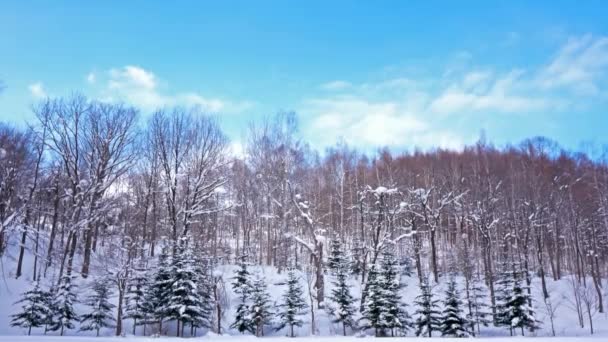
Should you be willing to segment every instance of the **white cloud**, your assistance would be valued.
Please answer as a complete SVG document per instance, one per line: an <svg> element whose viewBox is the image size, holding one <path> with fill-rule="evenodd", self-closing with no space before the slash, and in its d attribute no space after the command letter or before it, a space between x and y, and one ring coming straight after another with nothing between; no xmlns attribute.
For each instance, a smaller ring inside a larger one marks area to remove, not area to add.
<svg viewBox="0 0 608 342"><path fill-rule="evenodd" d="M377 147L381 146L398 147L409 146L459 148L463 145L462 140L458 139L449 133L438 129L432 129L430 124L409 106L408 102L386 101L373 101L359 97L347 96L337 96L328 98L308 100L304 105L305 109L301 112L312 117L310 123L306 126L305 133L316 146L327 146L335 143L336 139L341 138L353 146L364 147ZM332 132L326 135L322 132Z"/></svg>
<svg viewBox="0 0 608 342"><path fill-rule="evenodd" d="M28 87L30 93L34 98L39 99L47 98L48 96L46 91L42 82L35 82L37 83L30 84Z"/></svg>
<svg viewBox="0 0 608 342"><path fill-rule="evenodd" d="M141 67L132 65L123 67L110 69L107 73L105 86L101 90L102 94L97 98L102 98L109 102L118 101L123 101L129 103L146 111L151 111L168 106L193 106L200 107L202 110L214 113L232 113L241 112L250 108L253 104L250 102L233 102L222 99L208 97L196 92L180 92L172 94L161 91L163 83L160 80L154 73ZM98 78L94 76L95 82Z"/></svg>
<svg viewBox="0 0 608 342"><path fill-rule="evenodd" d="M338 80L334 80L336 81L331 81L323 84L321 85L321 89L331 91L342 90L350 87L351 83L346 81Z"/></svg>
<svg viewBox="0 0 608 342"><path fill-rule="evenodd" d="M580 93L590 95L598 95L601 91L601 87L605 85L608 74L608 37L597 37L589 34L579 37L571 37L559 51L549 65L542 69L538 77L538 81L541 86L545 88L557 88L561 87L570 88Z"/></svg>
<svg viewBox="0 0 608 342"><path fill-rule="evenodd" d="M536 95L525 91L528 86L527 81L523 79L524 72L520 70L513 70L507 74L496 78L487 73L472 72L465 75L461 81L457 81L444 90L430 105L431 111L442 113L450 113L472 111L498 112L509 113L519 113L557 108L562 105L561 101L551 99L544 95Z"/></svg>
<svg viewBox="0 0 608 342"><path fill-rule="evenodd" d="M300 112L306 119L305 134L309 140L320 147L333 144L340 137L355 146L365 148L382 146L397 147L435 147L458 148L475 141L479 131L488 127L498 130L498 122L504 122L506 117L499 119L496 115L516 115L521 118L546 117L572 109L580 109L596 101L608 99L608 37L595 37L588 35L571 39L564 43L555 56L539 66L522 69L516 66L502 70L487 66L473 64L473 57L469 54L459 53L444 66L443 72L435 70L434 74L393 70L382 79L371 82L358 84L345 81L333 81L326 84L326 89L340 89L339 93L329 92L315 98L305 99ZM517 34L511 33L507 36L513 43L522 38ZM466 58L466 63L458 63Z"/></svg>
<svg viewBox="0 0 608 342"><path fill-rule="evenodd" d="M86 79L87 83L91 84L95 84L96 80L96 74L93 72L89 72L91 73L87 74Z"/></svg>

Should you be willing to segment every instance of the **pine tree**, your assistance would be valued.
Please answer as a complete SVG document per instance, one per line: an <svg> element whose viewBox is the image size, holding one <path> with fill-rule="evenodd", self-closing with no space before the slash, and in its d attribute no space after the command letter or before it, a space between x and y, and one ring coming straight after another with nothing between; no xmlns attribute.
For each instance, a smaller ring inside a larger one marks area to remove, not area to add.
<svg viewBox="0 0 608 342"><path fill-rule="evenodd" d="M364 248L365 248L359 240L355 240L354 245L352 249L352 253L351 258L352 256L351 267L351 273L354 275L360 275L363 271Z"/></svg>
<svg viewBox="0 0 608 342"><path fill-rule="evenodd" d="M441 331L442 337L446 336L449 337L467 337L470 335L468 330L469 328L469 323L465 317L462 308L462 302L460 298L460 294L457 288L455 279L451 277L448 283L448 288L445 294L445 298L443 303L444 309L442 314Z"/></svg>
<svg viewBox="0 0 608 342"><path fill-rule="evenodd" d="M264 279L259 277L253 281L251 295L251 318L255 326L255 335L259 337L264 335L264 326L269 325L271 321L273 313L271 307L271 298L267 290L267 286Z"/></svg>
<svg viewBox="0 0 608 342"><path fill-rule="evenodd" d="M513 282L513 272L508 262L504 261L500 265L500 271L497 276L497 289L495 297L495 308L494 325L498 327L508 327L512 336L513 333L511 325L510 309L509 304L512 300Z"/></svg>
<svg viewBox="0 0 608 342"><path fill-rule="evenodd" d="M55 300L57 288L52 286L43 291L43 299L45 304L47 308L47 312L44 319L44 325L45 327L44 332L45 336L49 328L49 327L53 325L54 319L54 315L57 310Z"/></svg>
<svg viewBox="0 0 608 342"><path fill-rule="evenodd" d="M55 331L60 330L60 335L63 337L64 329L74 329L74 322L77 321L78 317L74 310L73 306L77 301L75 292L76 286L72 284L73 278L70 273L68 273L62 277L54 298L52 324L48 330Z"/></svg>
<svg viewBox="0 0 608 342"><path fill-rule="evenodd" d="M144 336L145 334L145 326L149 320L150 306L145 297L149 284L148 272L147 272L143 263L141 261L134 270L132 277L129 279L129 283L126 294L126 301L125 314L124 318L129 319L133 319L133 334L135 335L137 325L144 325Z"/></svg>
<svg viewBox="0 0 608 342"><path fill-rule="evenodd" d="M438 300L435 300L433 294L432 289L426 278L420 283L420 295L416 297L415 303L417 307L416 313L418 316L415 323L416 328L416 335L419 336L427 335L428 337L432 337L432 332L440 330L441 317L438 308Z"/></svg>
<svg viewBox="0 0 608 342"><path fill-rule="evenodd" d="M468 302L469 313L468 318L471 325L471 332L474 333L476 326L477 330L477 333L480 333L480 325L487 327L491 321L488 317L491 315L487 310L488 306L485 302L486 295L486 291L479 276L477 274L472 280L470 284Z"/></svg>
<svg viewBox="0 0 608 342"><path fill-rule="evenodd" d="M383 256L381 264L381 287L384 292L384 302L386 306L385 310L384 319L386 324L386 328L391 331L391 336L395 336L396 330L404 334L408 331L411 326L411 319L406 309L406 305L402 301L400 292L403 287L400 281L400 274L397 260L391 247L386 247L383 251Z"/></svg>
<svg viewBox="0 0 608 342"><path fill-rule="evenodd" d="M212 266L202 255L194 254L194 269L197 276L197 292L200 299L200 310L201 314L198 321L193 323L193 331L195 336L196 328L210 328L212 325L213 308L216 303L214 303L213 294Z"/></svg>
<svg viewBox="0 0 608 342"><path fill-rule="evenodd" d="M22 294L20 300L14 304L22 304L20 312L11 316L12 318L10 325L28 329L28 335L31 335L31 329L45 325L50 312L47 293L43 290L41 288L38 281L34 281L30 289Z"/></svg>
<svg viewBox="0 0 608 342"><path fill-rule="evenodd" d="M371 265L370 269L368 273L367 288L365 297L365 301L362 306L363 307L361 319L362 323L361 327L364 329L374 329L375 336L385 336L385 330L387 326L385 319L387 306L385 294L383 290L380 275L377 270L375 265Z"/></svg>
<svg viewBox="0 0 608 342"><path fill-rule="evenodd" d="M508 320L511 330L517 328L521 329L522 337L524 334L524 328L532 331L538 328L538 322L534 317L534 312L532 308L529 304L531 300L530 296L522 284L522 277L520 272L513 272L513 286L512 295L509 302L505 305L509 308L508 313Z"/></svg>
<svg viewBox="0 0 608 342"><path fill-rule="evenodd" d="M168 316L168 300L173 283L173 277L171 273L170 261L167 247L164 247L159 255L155 273L151 283L145 296L146 298L146 302L150 305L149 310L155 322L159 323L159 331L162 331L162 326L163 320Z"/></svg>
<svg viewBox="0 0 608 342"><path fill-rule="evenodd" d="M83 303L91 308L91 311L81 316L81 325L80 330L85 331L96 330L96 336L99 336L100 328L114 327L115 318L112 314L112 309L116 306L109 302L109 297L111 296L111 292L107 284L107 282L102 279L98 279L93 284L92 288L93 292L87 297Z"/></svg>
<svg viewBox="0 0 608 342"><path fill-rule="evenodd" d="M299 318L300 315L304 314L304 310L308 307L303 297L303 290L300 283L300 280L293 269L290 269L287 274L288 278L286 282L287 288L283 296L283 303L279 306L280 310L278 316L280 322L276 330L280 330L287 326L290 326L290 336L295 338L294 327L301 327L304 321Z"/></svg>
<svg viewBox="0 0 608 342"><path fill-rule="evenodd" d="M169 318L177 321L177 336L183 336L183 332L186 324L190 324L192 327L200 325L204 318L205 314L203 310L203 301L197 288L198 276L195 271L194 258L192 251L187 244L187 238L186 236L181 239L180 246L173 259L171 272L173 280L167 300L167 314Z"/></svg>
<svg viewBox="0 0 608 342"><path fill-rule="evenodd" d="M354 303L354 299L350 292L350 286L348 283L349 267L349 263L340 243L339 242L333 246L333 258L335 277L333 284L333 288L331 293L329 299L334 302L335 306L331 311L332 315L336 318L332 321L335 323L341 323L343 328L343 335L346 336L346 327L354 327L355 323L353 317L355 312Z"/></svg>
<svg viewBox="0 0 608 342"><path fill-rule="evenodd" d="M252 319L252 315L250 308L252 285L250 279L251 275L247 268L246 256L242 256L239 264L239 268L236 270L232 285L233 290L239 297L239 303L236 312L235 320L230 327L236 329L241 333L249 332L251 333L255 333L255 323Z"/></svg>
<svg viewBox="0 0 608 342"><path fill-rule="evenodd" d="M330 241L330 252L328 258L327 265L332 275L336 275L339 268L343 262L342 257L343 259L343 253L341 243L336 237Z"/></svg>

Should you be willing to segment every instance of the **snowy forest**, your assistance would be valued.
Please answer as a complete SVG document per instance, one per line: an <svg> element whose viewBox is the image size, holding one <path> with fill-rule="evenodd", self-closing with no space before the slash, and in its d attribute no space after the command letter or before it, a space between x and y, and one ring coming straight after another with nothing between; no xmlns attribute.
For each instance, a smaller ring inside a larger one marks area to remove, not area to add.
<svg viewBox="0 0 608 342"><path fill-rule="evenodd" d="M111 336L200 336L205 335L304 336L308 335L458 337L495 336L582 336L607 332L606 293L608 266L608 159L565 150L549 138L535 137L510 146L496 147L486 137L460 150L358 151L337 139L336 145L319 152L298 137L297 115L283 112L251 124L243 139L243 153L235 153L221 127L220 118L189 108L166 108L147 115L127 105L100 102L75 95L43 101L32 107L36 118L25 127L0 122L0 254L2 270L0 332L6 334Z"/></svg>

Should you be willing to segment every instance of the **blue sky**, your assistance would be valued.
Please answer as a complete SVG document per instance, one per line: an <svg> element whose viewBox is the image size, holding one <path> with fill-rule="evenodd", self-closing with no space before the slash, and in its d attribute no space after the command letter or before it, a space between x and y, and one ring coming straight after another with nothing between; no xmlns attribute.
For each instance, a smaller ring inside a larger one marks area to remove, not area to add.
<svg viewBox="0 0 608 342"><path fill-rule="evenodd" d="M104 101L123 101L141 108L143 117L158 107L176 105L199 106L218 115L227 134L238 144L250 122L284 109L298 113L301 136L318 149L333 144L340 138L361 149L373 149L383 144L395 149L463 146L476 140L483 129L490 140L499 144L516 143L527 137L543 134L574 150L587 139L608 144L608 4L604 1L446 1L104 1L82 3L75 1L3 1L0 5L0 77L6 87L0 95L0 120L21 124L32 116L30 106L46 96L64 96L76 91Z"/></svg>

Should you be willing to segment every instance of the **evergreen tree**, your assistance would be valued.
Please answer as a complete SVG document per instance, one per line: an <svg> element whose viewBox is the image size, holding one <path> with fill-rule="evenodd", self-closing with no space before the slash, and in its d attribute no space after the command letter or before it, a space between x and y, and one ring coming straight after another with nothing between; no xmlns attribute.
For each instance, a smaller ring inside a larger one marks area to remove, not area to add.
<svg viewBox="0 0 608 342"><path fill-rule="evenodd" d="M385 329L387 328L387 324L385 320L387 308L386 297L382 287L382 283L378 272L375 265L371 265L368 275L366 295L361 318L363 329L374 329L375 336L385 336Z"/></svg>
<svg viewBox="0 0 608 342"><path fill-rule="evenodd" d="M44 319L44 325L45 327L44 332L45 336L49 328L49 327L53 325L55 312L57 312L57 309L55 301L56 293L56 287L51 286L48 290L43 291L43 299L45 304L48 309Z"/></svg>
<svg viewBox="0 0 608 342"><path fill-rule="evenodd" d="M150 318L149 315L151 311L150 304L145 297L149 285L148 274L142 261L134 270L132 277L129 280L129 284L127 288L125 314L124 318L129 319L133 319L133 334L135 335L137 325L144 325L144 336L145 334L145 326Z"/></svg>
<svg viewBox="0 0 608 342"><path fill-rule="evenodd" d="M468 303L469 313L468 318L471 325L470 333L474 333L476 327L478 334L480 331L480 325L487 327L491 320L487 318L491 315L487 310L488 306L485 302L486 295L486 291L479 276L477 274L472 280L469 289Z"/></svg>
<svg viewBox="0 0 608 342"><path fill-rule="evenodd" d="M351 272L354 275L358 275L362 274L363 268L364 250L365 248L359 240L355 240L354 245L352 249L352 253Z"/></svg>
<svg viewBox="0 0 608 342"><path fill-rule="evenodd" d="M273 313L271 307L271 298L267 290L267 286L263 278L259 277L254 280L252 285L251 298L251 318L255 326L255 335L259 337L264 335L264 326L270 325Z"/></svg>
<svg viewBox="0 0 608 342"><path fill-rule="evenodd" d="M533 308L528 304L532 301L526 288L522 284L522 276L520 272L514 272L513 277L513 286L512 295L506 305L509 309L507 315L509 324L512 331L517 328L521 329L522 337L524 334L524 328L532 331L538 328L538 322L534 317L534 313Z"/></svg>
<svg viewBox="0 0 608 342"><path fill-rule="evenodd" d="M90 307L91 311L81 316L81 325L80 330L85 331L96 330L96 336L99 336L100 328L110 327L114 327L115 318L112 314L112 309L116 306L109 302L109 297L111 296L111 292L107 284L107 282L102 279L98 279L93 284L92 290L93 292L85 299L84 304Z"/></svg>
<svg viewBox="0 0 608 342"><path fill-rule="evenodd" d="M460 294L457 289L455 280L452 276L448 283L448 288L445 294L445 299L443 304L444 308L442 315L441 330L442 336L453 337L467 337L470 335L468 330L469 328L469 323L465 317L462 308L462 302L460 298Z"/></svg>
<svg viewBox="0 0 608 342"><path fill-rule="evenodd" d="M70 273L68 273L62 277L54 298L52 323L49 330L54 331L60 330L60 335L63 337L64 329L74 329L74 323L78 318L73 306L77 301L75 292L76 286L72 284L73 278Z"/></svg>
<svg viewBox="0 0 608 342"><path fill-rule="evenodd" d="M212 326L213 306L214 306L212 276L212 265L202 255L194 254L194 269L197 276L197 292L200 299L200 315L199 320L192 325L194 333L196 328L209 328Z"/></svg>
<svg viewBox="0 0 608 342"><path fill-rule="evenodd" d="M22 304L20 312L11 316L12 318L10 325L28 329L28 335L31 335L31 329L45 325L50 312L47 293L43 290L41 288L38 281L34 281L30 289L21 295L21 299L14 304Z"/></svg>
<svg viewBox="0 0 608 342"><path fill-rule="evenodd" d="M343 254L341 243L336 237L330 241L330 252L328 258L327 265L332 275L336 275L339 268L343 262L342 258L344 253Z"/></svg>
<svg viewBox="0 0 608 342"><path fill-rule="evenodd" d="M230 327L236 329L241 333L249 332L254 334L256 325L252 318L252 314L250 309L252 286L250 279L251 275L247 268L246 256L242 256L239 263L239 267L236 271L233 280L232 287L234 291L239 297L239 303L236 312L235 320Z"/></svg>
<svg viewBox="0 0 608 342"><path fill-rule="evenodd" d="M513 285L512 272L509 268L508 263L503 261L500 265L499 269L500 271L497 275L495 302L495 306L494 325L499 327L502 326L511 328L510 327L509 309L508 304L511 300Z"/></svg>
<svg viewBox="0 0 608 342"><path fill-rule="evenodd" d="M173 319L177 321L177 336L183 336L184 329L186 324L190 324L192 327L199 326L205 317L205 313L203 310L203 301L197 288L198 276L195 271L194 258L191 248L188 247L187 242L188 238L185 235L181 240L181 245L178 249L173 259L171 273L173 277L172 285L167 300L167 310L168 318Z"/></svg>
<svg viewBox="0 0 608 342"><path fill-rule="evenodd" d="M159 323L159 331L162 331L162 326L163 320L168 316L168 301L173 282L173 277L171 273L170 262L167 246L165 246L159 255L156 270L151 283L145 296L147 302L150 306L148 310L151 312L151 316L155 322Z"/></svg>
<svg viewBox="0 0 608 342"><path fill-rule="evenodd" d="M429 284L426 278L420 283L420 295L416 297L415 303L417 307L416 313L418 316L415 323L417 336L421 336L425 335L432 338L432 332L440 330L441 317L438 308L438 300L435 300L433 295L432 288Z"/></svg>
<svg viewBox="0 0 608 342"><path fill-rule="evenodd" d="M349 267L349 263L340 243L338 242L333 248L333 261L334 265L335 279L333 282L333 288L329 298L334 302L335 306L331 311L332 315L336 318L332 321L335 323L341 323L343 328L343 335L346 336L346 327L354 327L355 323L353 318L355 310L354 305L354 299L350 292L350 286L348 283Z"/></svg>
<svg viewBox="0 0 608 342"><path fill-rule="evenodd" d="M391 247L386 247L383 251L383 256L381 264L381 287L384 293L384 302L386 306L384 315L385 327L391 331L391 336L395 337L395 330L405 334L411 326L411 319L406 309L406 305L402 301L400 292L403 287L400 281L400 274L397 260Z"/></svg>
<svg viewBox="0 0 608 342"><path fill-rule="evenodd" d="M287 288L283 296L283 303L279 306L280 310L278 314L279 320L279 325L276 330L280 330L287 326L290 328L290 336L295 338L294 327L298 327L302 326L303 322L299 317L300 315L304 314L304 310L308 307L303 297L303 290L300 283L300 280L293 269L290 269L287 274L288 278L286 282Z"/></svg>

